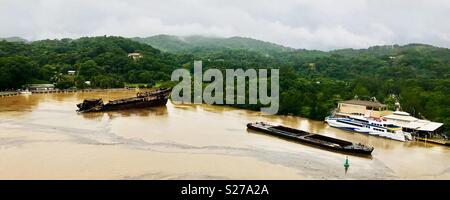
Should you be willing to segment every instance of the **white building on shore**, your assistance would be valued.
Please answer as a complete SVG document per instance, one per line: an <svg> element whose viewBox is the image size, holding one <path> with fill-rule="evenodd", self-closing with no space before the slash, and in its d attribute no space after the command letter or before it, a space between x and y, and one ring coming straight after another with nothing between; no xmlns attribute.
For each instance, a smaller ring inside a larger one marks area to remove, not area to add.
<svg viewBox="0 0 450 200"><path fill-rule="evenodd" d="M385 119L392 122L396 125L403 127L403 130L407 132L421 134L427 134L429 135L434 134L438 134L442 133L442 129L443 123L434 122L427 120L419 119L412 116L409 113L401 111L396 111L391 114L382 117Z"/></svg>
<svg viewBox="0 0 450 200"><path fill-rule="evenodd" d="M29 85L25 85L24 88L26 88L30 91L46 91L55 90L55 85L53 84L27 84Z"/></svg>
<svg viewBox="0 0 450 200"><path fill-rule="evenodd" d="M387 111L387 106L379 102L375 101L369 101L354 99L350 100L348 100L339 102L336 111L340 114L344 114L359 115L367 117L380 117L384 115L390 114L393 112L388 110Z"/></svg>

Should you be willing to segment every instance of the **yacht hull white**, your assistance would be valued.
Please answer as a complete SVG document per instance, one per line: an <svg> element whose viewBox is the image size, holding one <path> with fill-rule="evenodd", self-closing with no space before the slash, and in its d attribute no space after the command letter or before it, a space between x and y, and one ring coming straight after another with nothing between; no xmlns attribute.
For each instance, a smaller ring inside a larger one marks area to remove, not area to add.
<svg viewBox="0 0 450 200"><path fill-rule="evenodd" d="M324 120L332 127L355 132L376 136L382 137L398 141L404 142L409 139L412 137L408 134L403 132L400 127L385 122L380 120L381 121L374 120L367 118L359 116L354 116L338 117L330 116Z"/></svg>

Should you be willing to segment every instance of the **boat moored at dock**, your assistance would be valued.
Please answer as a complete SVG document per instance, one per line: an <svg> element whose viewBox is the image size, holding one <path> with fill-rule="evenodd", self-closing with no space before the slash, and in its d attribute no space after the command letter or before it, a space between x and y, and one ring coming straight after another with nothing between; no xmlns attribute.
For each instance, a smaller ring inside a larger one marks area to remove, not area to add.
<svg viewBox="0 0 450 200"><path fill-rule="evenodd" d="M393 124L382 118L367 117L355 115L335 115L324 118L326 123L332 127L366 134L371 135L378 136L390 139L404 142L407 140L411 140L412 138L411 134L402 131L402 127Z"/></svg>
<svg viewBox="0 0 450 200"><path fill-rule="evenodd" d="M33 93L28 90L22 90L24 91L19 91L19 94L24 95L30 95Z"/></svg>
<svg viewBox="0 0 450 200"><path fill-rule="evenodd" d="M281 137L302 143L335 151L346 153L359 154L366 155L370 155L374 149L373 147L369 147L362 144L347 141L322 135L318 134L311 133L304 131L280 125L275 125L264 122L257 122L253 123L248 123L246 128L253 130L262 132Z"/></svg>

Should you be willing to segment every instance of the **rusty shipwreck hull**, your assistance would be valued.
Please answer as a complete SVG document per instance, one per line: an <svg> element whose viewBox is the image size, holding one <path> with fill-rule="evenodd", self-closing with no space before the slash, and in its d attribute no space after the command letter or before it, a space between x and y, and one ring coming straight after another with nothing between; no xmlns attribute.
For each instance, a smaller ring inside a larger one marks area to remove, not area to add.
<svg viewBox="0 0 450 200"><path fill-rule="evenodd" d="M168 99L156 99L154 100L142 101L138 101L130 103L117 104L117 105L106 104L102 107L101 111L118 110L126 109L141 108L159 106L166 105Z"/></svg>
<svg viewBox="0 0 450 200"><path fill-rule="evenodd" d="M81 103L76 105L79 109L76 111L80 113L91 112L97 112L128 109L141 108L159 106L166 105L172 89L168 89L159 89L154 91L141 93L137 93L135 97L120 99L107 102L109 103L104 104L102 99L86 99Z"/></svg>

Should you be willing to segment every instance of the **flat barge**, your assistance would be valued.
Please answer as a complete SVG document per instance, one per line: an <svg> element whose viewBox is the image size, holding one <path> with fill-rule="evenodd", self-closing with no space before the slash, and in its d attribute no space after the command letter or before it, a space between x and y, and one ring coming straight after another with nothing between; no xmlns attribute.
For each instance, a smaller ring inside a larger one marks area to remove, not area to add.
<svg viewBox="0 0 450 200"><path fill-rule="evenodd" d="M347 141L326 136L312 133L284 126L278 125L272 125L268 123L262 122L257 122L253 123L248 123L246 128L253 130L258 131L285 138L291 140L310 145L323 148L328 150L332 150L347 153L367 155L371 155L371 154L374 149L373 147L369 147L358 143L354 143Z"/></svg>
<svg viewBox="0 0 450 200"><path fill-rule="evenodd" d="M157 106L161 106L166 104L171 93L171 89L159 89L154 91L148 92L140 92L136 94L136 97L127 98L123 99L109 101L108 103L104 104L102 99L85 99L82 103L77 104L78 110L76 111L80 113L91 112L97 112L106 111L127 109L136 108L140 108Z"/></svg>

